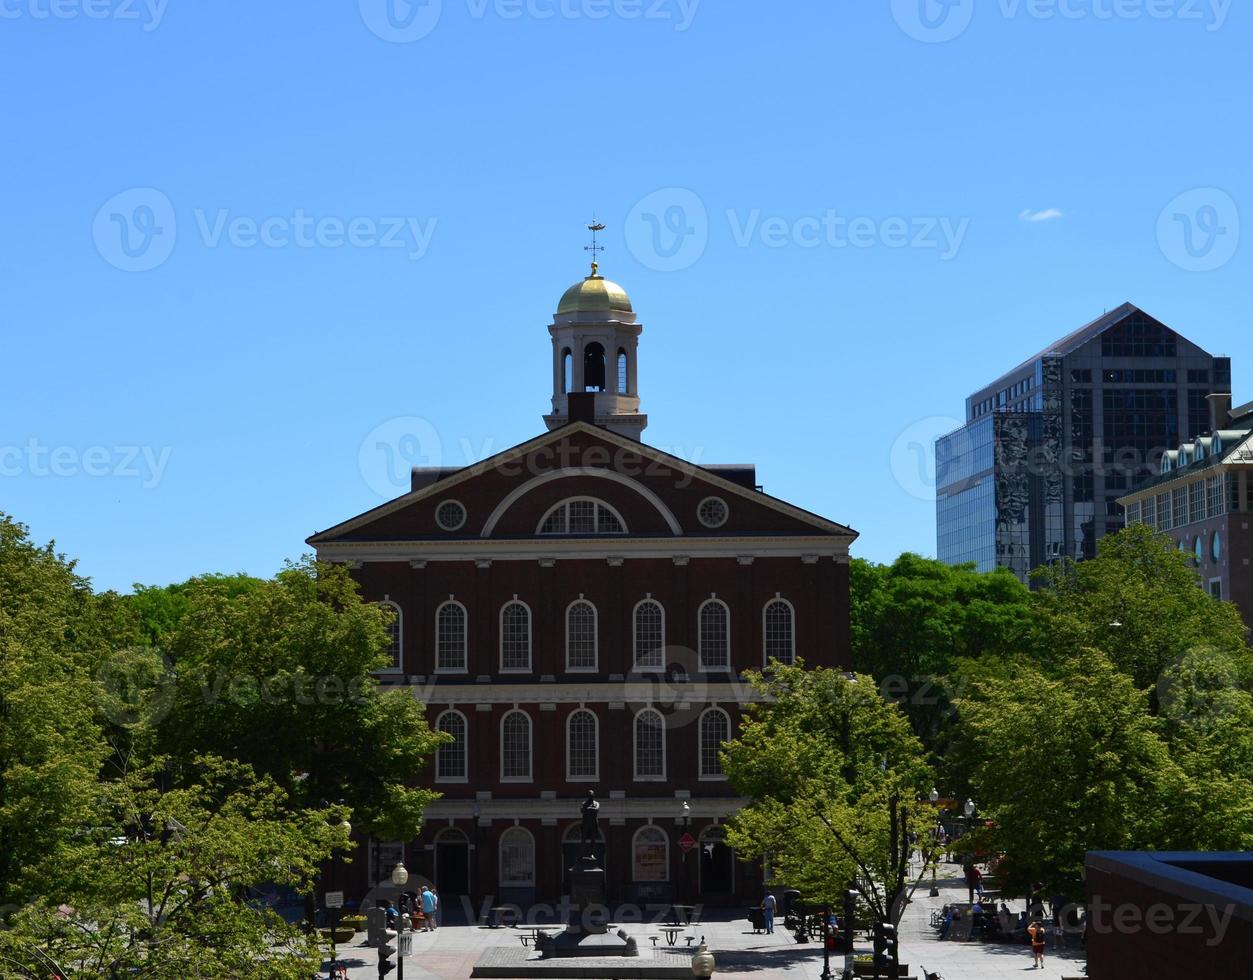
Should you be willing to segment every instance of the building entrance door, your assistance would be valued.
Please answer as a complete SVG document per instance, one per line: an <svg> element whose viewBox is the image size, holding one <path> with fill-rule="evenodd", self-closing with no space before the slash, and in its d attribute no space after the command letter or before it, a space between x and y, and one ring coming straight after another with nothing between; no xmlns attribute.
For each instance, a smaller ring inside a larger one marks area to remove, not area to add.
<svg viewBox="0 0 1253 980"><path fill-rule="evenodd" d="M447 837L437 840L435 847L435 884L441 898L468 895L470 891L470 862L468 841L454 837Z"/></svg>
<svg viewBox="0 0 1253 980"><path fill-rule="evenodd" d="M725 831L718 827L713 827L701 834L700 843L700 884L702 896L714 896L731 895L734 891L735 858L733 849L725 843Z"/></svg>

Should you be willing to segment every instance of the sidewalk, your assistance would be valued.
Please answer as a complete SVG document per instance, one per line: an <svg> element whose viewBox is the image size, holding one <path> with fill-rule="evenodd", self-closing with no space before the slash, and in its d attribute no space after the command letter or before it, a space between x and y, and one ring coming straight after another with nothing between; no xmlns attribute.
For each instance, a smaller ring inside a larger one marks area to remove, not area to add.
<svg viewBox="0 0 1253 980"><path fill-rule="evenodd" d="M976 942L940 942L929 924L931 911L950 901L965 901L966 889L957 865L949 865L939 873L939 898L929 898L930 880L919 886L900 924L900 950L913 975L922 977L921 967L938 972L947 980L998 980L1026 975L1043 980L1058 980L1065 976L1083 976L1083 955L1074 949L1057 956L1050 946L1043 970L1032 970L1028 947ZM752 974L770 980L819 980L824 965L820 940L799 945L780 923L774 935L754 934L746 919L718 917L711 911L710 920L683 932L697 941L704 935L719 964L715 976ZM415 933L412 954L404 964L404 980L466 980L483 951L496 946L521 947L517 931L448 924L432 933ZM357 943L339 947L341 961L349 966L351 980L377 980L377 953L358 942L365 937L360 933ZM645 923L624 926L645 950L658 930ZM840 977L844 961L838 954L831 960L832 975ZM390 974L388 980L398 980L398 971Z"/></svg>

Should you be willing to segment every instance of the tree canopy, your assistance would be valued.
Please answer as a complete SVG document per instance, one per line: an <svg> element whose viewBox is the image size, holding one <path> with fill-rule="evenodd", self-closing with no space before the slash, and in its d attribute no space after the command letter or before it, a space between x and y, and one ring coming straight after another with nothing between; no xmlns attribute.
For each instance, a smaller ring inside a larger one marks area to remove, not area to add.
<svg viewBox="0 0 1253 980"><path fill-rule="evenodd" d="M748 706L738 737L727 744L722 759L731 784L750 801L728 824L729 839L743 857L768 857L776 877L801 890L808 901L839 902L839 896L853 881L878 918L896 921L904 907L903 896L908 893L907 833L930 828L919 804L931 782L923 748L899 707L884 700L869 675L850 677L828 669L807 670L802 663L786 667L775 663L767 673L749 675L758 700Z"/></svg>

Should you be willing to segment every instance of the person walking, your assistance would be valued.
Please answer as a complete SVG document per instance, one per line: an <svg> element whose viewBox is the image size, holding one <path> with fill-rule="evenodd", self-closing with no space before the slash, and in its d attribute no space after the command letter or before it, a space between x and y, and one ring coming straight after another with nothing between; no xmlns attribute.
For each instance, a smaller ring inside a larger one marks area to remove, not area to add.
<svg viewBox="0 0 1253 980"><path fill-rule="evenodd" d="M761 904L761 908L763 912L763 920L766 934L774 934L774 918L777 905L777 901L774 895L770 892L766 892Z"/></svg>
<svg viewBox="0 0 1253 980"><path fill-rule="evenodd" d="M1043 969L1046 938L1046 932L1041 921L1037 920L1028 928L1033 958L1033 968Z"/></svg>
<svg viewBox="0 0 1253 980"><path fill-rule="evenodd" d="M440 909L440 899L437 891L432 887L430 890L434 904L431 917L432 925L433 929L439 929Z"/></svg>
<svg viewBox="0 0 1253 980"><path fill-rule="evenodd" d="M424 932L430 932L435 928L433 923L436 906L436 901L434 895L430 890L429 887L424 885L421 891L420 897L424 921Z"/></svg>

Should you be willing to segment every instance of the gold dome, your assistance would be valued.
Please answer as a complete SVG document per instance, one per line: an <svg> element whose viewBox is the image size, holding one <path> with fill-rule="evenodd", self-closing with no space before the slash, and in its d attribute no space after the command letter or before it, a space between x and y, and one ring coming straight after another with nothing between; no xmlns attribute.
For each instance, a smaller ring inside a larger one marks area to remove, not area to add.
<svg viewBox="0 0 1253 980"><path fill-rule="evenodd" d="M582 313L607 313L611 312L634 313L629 297L621 286L597 274L597 266L593 264L592 275L569 288L562 297L557 311L558 315Z"/></svg>

